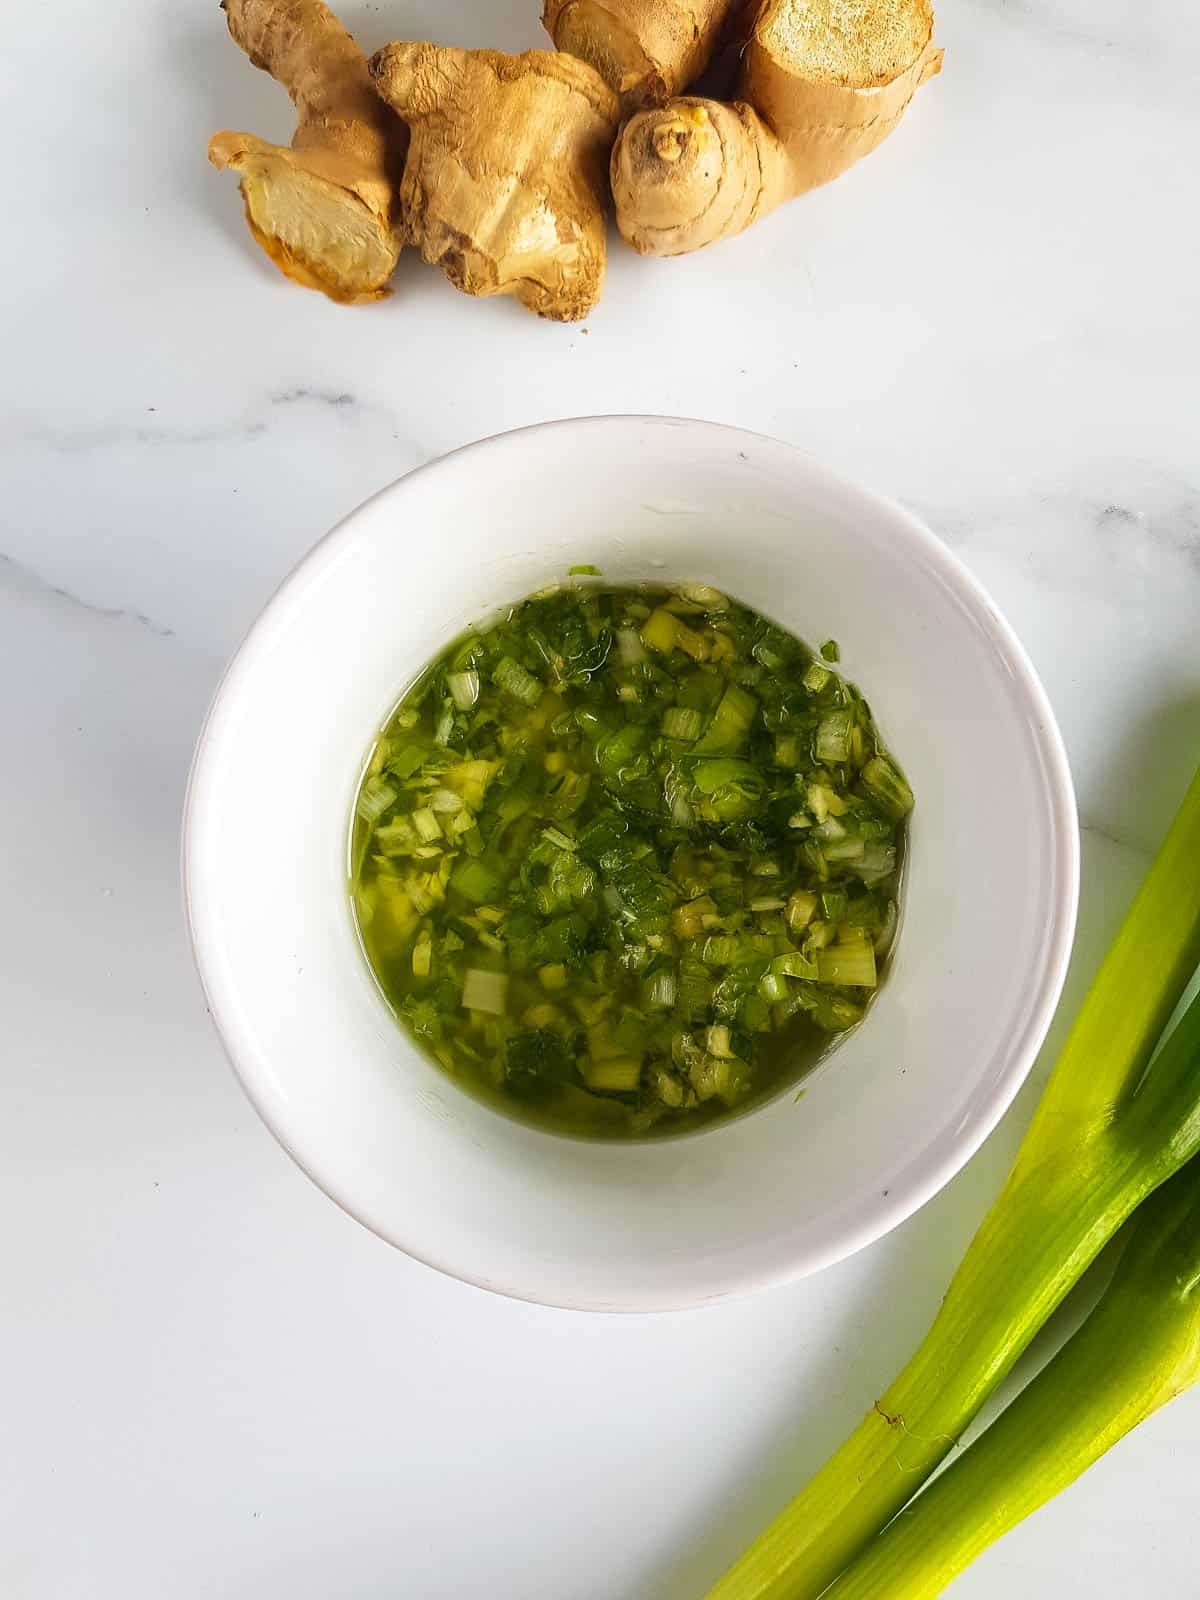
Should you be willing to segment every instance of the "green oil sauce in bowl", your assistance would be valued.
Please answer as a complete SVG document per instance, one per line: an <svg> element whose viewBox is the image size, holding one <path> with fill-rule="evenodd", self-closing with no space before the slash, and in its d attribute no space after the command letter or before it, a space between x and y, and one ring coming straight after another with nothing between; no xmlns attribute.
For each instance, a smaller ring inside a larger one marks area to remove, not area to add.
<svg viewBox="0 0 1200 1600"><path fill-rule="evenodd" d="M696 1129L779 1092L866 1014L893 940L911 790L880 737L861 692L838 673L832 641L816 651L748 607L703 585L607 587L587 582L537 594L451 644L404 695L374 744L358 794L351 840L351 891L362 944L384 997L427 1056L463 1087L509 1115L573 1136L630 1138Z"/></svg>

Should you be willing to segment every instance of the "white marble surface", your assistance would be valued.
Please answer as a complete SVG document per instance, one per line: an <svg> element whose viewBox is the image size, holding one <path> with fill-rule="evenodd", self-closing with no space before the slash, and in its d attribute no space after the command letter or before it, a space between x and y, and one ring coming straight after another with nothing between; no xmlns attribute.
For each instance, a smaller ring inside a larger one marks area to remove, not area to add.
<svg viewBox="0 0 1200 1600"><path fill-rule="evenodd" d="M942 9L946 66L892 142L847 178L723 249L661 265L614 251L604 303L585 330L540 324L508 303L469 303L411 259L388 305L346 312L280 282L247 240L233 186L204 164L206 134L224 124L285 136L287 106L228 43L216 0L61 0L13 19L0 72L9 135L3 256L0 562L0 1006L4 1427L0 1584L9 1600L198 1600L202 1597L632 1600L693 1598L871 1401L924 1327L1029 1115L1035 1085L959 1181L896 1234L817 1280L697 1314L614 1321L507 1304L438 1277L388 1249L329 1205L269 1139L224 1066L191 969L178 903L177 828L190 747L223 661L280 577L340 513L401 472L473 437L553 415L637 409L708 416L781 435L919 510L989 585L1029 646L1057 707L1075 766L1086 833L1083 925L1067 1003L1077 997L1200 752L1200 556L1195 65L1200 24L1173 0L961 0ZM1200 1393L1163 1414L959 1581L961 1600L1194 1594L1199 1559ZM356 4L344 13L370 47L395 34L515 47L538 43L535 0Z"/></svg>

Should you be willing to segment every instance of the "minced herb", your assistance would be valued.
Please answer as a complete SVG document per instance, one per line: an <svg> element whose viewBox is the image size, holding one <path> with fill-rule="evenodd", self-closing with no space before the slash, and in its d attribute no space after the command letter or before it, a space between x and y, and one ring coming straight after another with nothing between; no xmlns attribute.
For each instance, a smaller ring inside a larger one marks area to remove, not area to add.
<svg viewBox="0 0 1200 1600"><path fill-rule="evenodd" d="M461 1083L512 1114L568 1133L627 1136L695 1128L796 1080L832 1039L861 1021L894 936L905 821L914 799L856 688L799 640L757 613L705 585L615 588L578 583L533 597L451 645L405 695L376 742L356 802L351 885L362 942L383 992L425 1051Z"/></svg>

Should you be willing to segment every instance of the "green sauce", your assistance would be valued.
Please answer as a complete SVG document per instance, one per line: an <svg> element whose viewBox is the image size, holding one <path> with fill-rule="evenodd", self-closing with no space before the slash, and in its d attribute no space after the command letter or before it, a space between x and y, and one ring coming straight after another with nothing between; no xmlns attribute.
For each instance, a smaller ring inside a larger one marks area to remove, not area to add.
<svg viewBox="0 0 1200 1600"><path fill-rule="evenodd" d="M808 1070L830 1042L864 1017L894 935L910 788L882 743L861 693L830 667L838 648L828 640L818 653L752 610L704 586L616 588L580 583L534 596L450 646L405 694L374 745L357 799L351 846L352 897L363 946L387 1002L426 1053L462 1086L509 1115L572 1135L623 1137L691 1130L770 1096Z"/></svg>

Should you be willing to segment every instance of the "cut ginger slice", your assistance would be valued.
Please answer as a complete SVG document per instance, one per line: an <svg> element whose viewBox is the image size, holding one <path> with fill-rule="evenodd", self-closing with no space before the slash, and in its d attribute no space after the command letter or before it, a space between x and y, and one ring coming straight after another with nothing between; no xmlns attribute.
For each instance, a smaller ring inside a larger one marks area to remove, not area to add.
<svg viewBox="0 0 1200 1600"><path fill-rule="evenodd" d="M221 131L210 139L209 158L216 167L239 172L249 231L285 276L345 304L384 297L402 244L397 218L397 197L408 139L407 130L375 93L357 43L320 0L225 0L230 33L255 64L270 72L287 90L297 108L298 123L291 148L276 146L248 133Z"/></svg>

